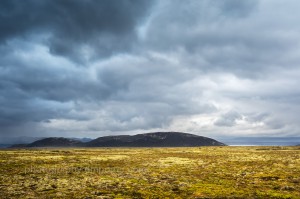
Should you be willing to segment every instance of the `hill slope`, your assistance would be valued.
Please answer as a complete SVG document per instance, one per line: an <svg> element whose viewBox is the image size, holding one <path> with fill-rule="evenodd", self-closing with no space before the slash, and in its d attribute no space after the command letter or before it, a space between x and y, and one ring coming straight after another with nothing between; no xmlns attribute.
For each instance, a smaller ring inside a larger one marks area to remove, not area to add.
<svg viewBox="0 0 300 199"><path fill-rule="evenodd" d="M32 143L31 144L13 145L12 148L33 147L184 147L207 146L225 146L225 144L210 138L186 133L174 132L154 132L156 133L151 133L132 135L105 136L86 142L82 142L79 140L72 139L60 137L52 137L39 140Z"/></svg>
<svg viewBox="0 0 300 199"><path fill-rule="evenodd" d="M61 137L49 137L51 138L47 138L40 140L36 141L30 144L26 145L28 147L77 147L82 145L82 142L81 142L77 140L70 139Z"/></svg>
<svg viewBox="0 0 300 199"><path fill-rule="evenodd" d="M133 135L111 136L100 137L96 139L86 143L85 146L92 147L181 147L204 146L224 146L226 145L213 139L201 136L191 134L176 132L157 132L155 133L150 133Z"/></svg>

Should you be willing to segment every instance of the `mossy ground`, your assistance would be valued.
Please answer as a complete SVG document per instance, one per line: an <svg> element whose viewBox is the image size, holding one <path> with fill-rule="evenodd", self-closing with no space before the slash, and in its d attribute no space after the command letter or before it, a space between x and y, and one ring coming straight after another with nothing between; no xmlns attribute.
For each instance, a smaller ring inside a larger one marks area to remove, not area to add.
<svg viewBox="0 0 300 199"><path fill-rule="evenodd" d="M0 150L0 198L296 198L300 198L300 147L200 147L196 148L97 148L32 149Z"/></svg>

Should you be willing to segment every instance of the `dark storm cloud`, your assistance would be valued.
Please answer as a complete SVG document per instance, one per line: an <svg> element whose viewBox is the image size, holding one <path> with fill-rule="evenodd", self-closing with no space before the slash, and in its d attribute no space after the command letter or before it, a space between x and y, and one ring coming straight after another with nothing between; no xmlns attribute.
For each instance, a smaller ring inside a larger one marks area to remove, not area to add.
<svg viewBox="0 0 300 199"><path fill-rule="evenodd" d="M0 4L0 134L48 135L53 136L62 135L95 137L106 134L161 130L188 131L206 135L217 132L221 135L232 133L233 135L262 133L279 136L282 132L296 135L300 129L298 124L300 63L299 56L300 49L299 40L298 12L299 2L295 0L288 1L264 0L188 0L137 1L46 0L10 1L2 0Z"/></svg>
<svg viewBox="0 0 300 199"><path fill-rule="evenodd" d="M163 59L152 56L145 58L126 56L117 56L106 61L96 63L88 68L84 67L77 67L68 60L48 54L47 48L38 44L25 41L8 42L4 49L14 49L6 56L0 58L2 64L0 76L1 94L1 119L2 133L10 133L9 127L25 125L31 123L30 129L34 123L38 124L52 125L51 120L72 120L77 121L98 120L87 125L85 129L95 131L106 130L115 131L120 130L145 129L158 128L167 125L172 119L172 115L183 115L204 112L210 112L214 108L204 103L200 105L190 101L188 92L185 97L177 95L178 89L182 91L186 88L180 88L178 81L187 81L191 76L183 73L180 67L173 65Z"/></svg>
<svg viewBox="0 0 300 199"><path fill-rule="evenodd" d="M148 1L141 1L123 0L117 1L105 0L101 1L83 0L42 0L44 1L34 0L23 1L17 0L4 0L0 2L0 41L3 45L7 40L17 37L26 37L33 34L44 34L46 38L44 42L49 46L51 52L58 55L67 56L77 61L87 61L90 59L105 57L121 51L128 51L136 39L135 29L147 14L151 6L152 2Z"/></svg>
<svg viewBox="0 0 300 199"><path fill-rule="evenodd" d="M107 80L90 80L86 71L75 68L76 64L72 64L67 61L62 61L52 56L47 55L48 52L65 57L80 63L85 63L91 59L102 59L116 53L129 51L137 38L136 33L136 28L147 15L152 3L148 1L137 1L123 0L119 1L61 0L30 0L26 1L12 0L2 0L0 4L0 49L2 56L0 60L1 113L0 126L16 126L29 122L38 122L55 118L69 118L82 119L81 116L74 116L68 113L74 107L68 102L85 101L100 101L107 98L119 89L116 85L107 85ZM6 133L3 129L2 133Z"/></svg>

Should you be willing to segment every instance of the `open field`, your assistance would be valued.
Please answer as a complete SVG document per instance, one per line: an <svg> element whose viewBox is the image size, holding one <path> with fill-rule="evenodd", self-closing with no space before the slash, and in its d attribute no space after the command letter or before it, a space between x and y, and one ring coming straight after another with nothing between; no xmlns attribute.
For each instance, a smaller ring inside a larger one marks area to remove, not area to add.
<svg viewBox="0 0 300 199"><path fill-rule="evenodd" d="M88 148L38 149L0 150L0 198L6 198L296 198L300 198L300 147L198 147L196 148Z"/></svg>

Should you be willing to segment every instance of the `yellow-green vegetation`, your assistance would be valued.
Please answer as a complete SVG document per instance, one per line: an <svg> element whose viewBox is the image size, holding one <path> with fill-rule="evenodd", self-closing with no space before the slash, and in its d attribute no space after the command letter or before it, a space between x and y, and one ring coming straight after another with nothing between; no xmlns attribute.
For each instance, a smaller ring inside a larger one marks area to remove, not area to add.
<svg viewBox="0 0 300 199"><path fill-rule="evenodd" d="M25 149L14 149L0 150L0 198L296 198L300 198L300 147L198 147L196 148L101 148Z"/></svg>

